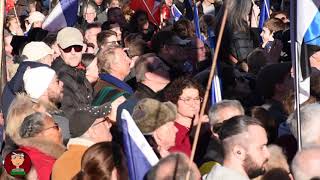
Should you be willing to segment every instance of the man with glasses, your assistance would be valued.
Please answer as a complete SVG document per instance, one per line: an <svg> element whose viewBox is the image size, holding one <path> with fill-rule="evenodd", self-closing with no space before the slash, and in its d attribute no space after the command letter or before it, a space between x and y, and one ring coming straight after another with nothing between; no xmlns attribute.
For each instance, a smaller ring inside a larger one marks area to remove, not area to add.
<svg viewBox="0 0 320 180"><path fill-rule="evenodd" d="M100 106L92 107L89 106L75 111L70 120L70 126L71 138L68 143L68 150L61 155L57 160L54 165L52 171L52 179L67 180L72 179L81 169L81 160L83 155L87 149L91 146L96 143L105 141L109 142L113 139L110 130L112 124L108 116L111 114L111 106L109 102Z"/></svg>
<svg viewBox="0 0 320 180"><path fill-rule="evenodd" d="M63 98L61 102L61 109L65 114L68 119L75 110L81 107L91 104L92 98L92 88L90 83L85 77L85 73L84 68L80 65L82 55L86 48L83 42L83 36L79 30L75 28L70 27L66 27L59 31L57 38L57 43L61 52L61 56L56 59L52 64L52 68L56 71L59 80L61 80L64 84L64 94Z"/></svg>

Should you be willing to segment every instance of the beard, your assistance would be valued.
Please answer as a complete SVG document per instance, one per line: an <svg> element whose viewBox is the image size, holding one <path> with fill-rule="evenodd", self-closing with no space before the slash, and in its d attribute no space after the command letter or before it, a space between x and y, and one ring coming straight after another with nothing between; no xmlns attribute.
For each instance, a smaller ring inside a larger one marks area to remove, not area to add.
<svg viewBox="0 0 320 180"><path fill-rule="evenodd" d="M264 167L263 168L264 164L268 161L266 160L264 161L260 167L259 166L253 159L250 155L247 154L245 159L244 162L243 166L245 171L250 179L255 178L259 176L264 174L266 171Z"/></svg>

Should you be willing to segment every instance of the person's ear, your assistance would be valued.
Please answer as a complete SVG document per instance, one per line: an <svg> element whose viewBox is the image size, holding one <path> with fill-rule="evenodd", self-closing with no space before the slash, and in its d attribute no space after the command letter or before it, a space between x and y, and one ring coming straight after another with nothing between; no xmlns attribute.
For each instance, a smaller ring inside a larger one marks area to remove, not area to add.
<svg viewBox="0 0 320 180"><path fill-rule="evenodd" d="M83 44L82 53L85 53L87 49L87 44Z"/></svg>
<svg viewBox="0 0 320 180"><path fill-rule="evenodd" d="M144 78L150 80L153 79L153 74L150 72L146 72L144 76L146 77Z"/></svg>
<svg viewBox="0 0 320 180"><path fill-rule="evenodd" d="M243 161L244 160L246 156L246 152L244 148L238 145L235 145L233 149L232 150L233 155L238 159Z"/></svg>

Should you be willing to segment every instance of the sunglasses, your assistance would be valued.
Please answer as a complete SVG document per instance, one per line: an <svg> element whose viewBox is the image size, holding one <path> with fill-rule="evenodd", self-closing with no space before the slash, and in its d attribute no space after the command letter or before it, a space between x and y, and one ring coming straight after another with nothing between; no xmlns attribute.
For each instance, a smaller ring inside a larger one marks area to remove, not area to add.
<svg viewBox="0 0 320 180"><path fill-rule="evenodd" d="M59 130L59 125L56 123L54 123L54 126L49 127L42 130L43 131L49 130L49 129L53 128L57 130Z"/></svg>
<svg viewBox="0 0 320 180"><path fill-rule="evenodd" d="M72 52L71 51L73 48L75 52L81 52L83 48L83 46L79 45L72 45L74 46L70 46L64 49L61 49L66 53Z"/></svg>

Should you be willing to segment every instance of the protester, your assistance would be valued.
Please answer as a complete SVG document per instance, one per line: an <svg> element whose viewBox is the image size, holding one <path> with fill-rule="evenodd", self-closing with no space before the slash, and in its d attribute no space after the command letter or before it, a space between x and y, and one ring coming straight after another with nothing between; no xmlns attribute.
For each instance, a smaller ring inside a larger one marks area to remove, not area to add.
<svg viewBox="0 0 320 180"><path fill-rule="evenodd" d="M309 147L297 153L292 162L291 168L293 173L294 179L298 180L311 179L316 179L320 177L319 168L320 168L319 164L320 160L320 151L319 147L315 146L316 147Z"/></svg>
<svg viewBox="0 0 320 180"><path fill-rule="evenodd" d="M37 112L26 117L21 125L20 130L21 142L18 149L28 154L31 160L33 166L37 172L37 176L39 180L43 180L50 179L52 167L56 160L61 156L65 149L62 145L62 138L61 131L58 125L54 121L51 116L44 113Z"/></svg>
<svg viewBox="0 0 320 180"><path fill-rule="evenodd" d="M45 43L41 42L29 42L24 48L21 55L25 56L24 60L20 63L18 68L17 71L12 79L6 85L3 92L2 97L2 110L4 114L4 118L5 116L6 118L8 109L12 101L15 97L17 93L22 92L24 91L23 82L23 78L25 71L29 68L42 67L47 67L51 66L53 59L52 54L53 56L54 51L48 46Z"/></svg>
<svg viewBox="0 0 320 180"><path fill-rule="evenodd" d="M165 158L160 160L158 164L153 167L148 173L147 175L147 179L149 180L158 179L156 180L173 179L186 179L188 173L190 172L189 180L197 180L201 178L201 176L198 169L197 169L195 164L193 163L190 164L188 158L185 154L181 153L173 153L171 154Z"/></svg>
<svg viewBox="0 0 320 180"><path fill-rule="evenodd" d="M81 33L78 29L70 27L66 27L59 31L57 38L57 44L62 55L53 62L52 67L56 72L59 80L61 80L64 84L64 88L63 90L64 94L63 98L61 102L61 109L65 114L68 119L70 119L71 114L77 109L91 104L93 98L92 96L93 90L91 85L89 81L85 78L85 74L84 70L79 67L81 61L82 55L86 48L83 42L83 37Z"/></svg>
<svg viewBox="0 0 320 180"><path fill-rule="evenodd" d="M267 145L267 135L261 123L255 119L247 116L236 116L224 122L221 128L219 133L219 137L222 142L224 153L224 157L223 166L217 165L212 168L211 172L207 175L206 179L214 179L218 178L229 179L247 179L254 178L265 173L265 166L267 162L270 155L266 145Z"/></svg>
<svg viewBox="0 0 320 180"><path fill-rule="evenodd" d="M94 88L95 94L96 94L100 91L105 87L113 87L126 92L130 94L134 93L133 92L132 88L126 83L123 81L130 72L130 63L131 63L130 59L121 47L115 47L113 48L108 49L104 49L98 53L98 68L99 68L101 72L99 75L99 79Z"/></svg>
<svg viewBox="0 0 320 180"><path fill-rule="evenodd" d="M124 180L128 179L127 168L125 162L125 158L120 146L114 143L108 142L101 142L92 146L86 150L81 161L81 171L77 175L73 177L73 180L105 179L118 180Z"/></svg>
<svg viewBox="0 0 320 180"><path fill-rule="evenodd" d="M174 121L177 115L176 106L170 102L166 102L162 103L156 100L148 98L145 98L138 102L133 111L133 115L132 116L140 130L143 133L157 155L161 158L165 157L170 154L169 149L175 145L175 141L177 129L174 125Z"/></svg>
<svg viewBox="0 0 320 180"><path fill-rule="evenodd" d="M191 153L191 145L189 137L190 130L192 126L197 125L200 121L204 121L208 119L207 116L199 117L200 108L200 104L202 100L203 94L202 89L198 83L191 79L186 77L181 77L172 82L169 87L165 89L164 96L165 100L173 103L177 105L177 109L178 113L175 122L175 126L178 130L176 137L176 142L174 147L170 148L171 153L176 151L185 153L189 157Z"/></svg>
<svg viewBox="0 0 320 180"><path fill-rule="evenodd" d="M97 59L94 54L86 53L85 52L82 56L82 58L81 63L85 66L86 70L86 77L89 82L93 85L96 83L99 77L99 72L97 64Z"/></svg>
<svg viewBox="0 0 320 180"><path fill-rule="evenodd" d="M317 115L320 111L320 106L317 102L313 104L307 105L301 108L300 112L301 124L301 129L302 147L307 147L310 145L320 145L320 135L316 129L318 121L317 120ZM287 125L288 123L291 132L297 140L298 139L297 130L297 122L296 116L294 111L288 118L287 121Z"/></svg>
<svg viewBox="0 0 320 180"><path fill-rule="evenodd" d="M100 142L109 141L113 140L110 131L112 124L108 117L106 117L110 114L111 108L110 103L108 103L98 107L85 107L78 110L73 113L72 117L69 121L70 127L71 138L68 143L67 149L55 163L52 170L52 179L70 179L78 173L81 169L81 160L85 151L94 144Z"/></svg>

